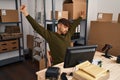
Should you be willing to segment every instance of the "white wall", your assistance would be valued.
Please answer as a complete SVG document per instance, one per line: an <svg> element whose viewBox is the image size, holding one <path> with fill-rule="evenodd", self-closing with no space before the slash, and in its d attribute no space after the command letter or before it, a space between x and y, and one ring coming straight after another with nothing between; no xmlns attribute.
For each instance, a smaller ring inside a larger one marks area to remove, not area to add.
<svg viewBox="0 0 120 80"><path fill-rule="evenodd" d="M87 20L87 27L88 25L87 31L89 33L90 26L89 28L90 24L91 19L92 20L96 20L97 16L97 9L98 5L97 7L98 3L98 0L88 0L88 13L87 17L88 15Z"/></svg>
<svg viewBox="0 0 120 80"><path fill-rule="evenodd" d="M14 0L0 0L0 9L15 9L15 7ZM11 4L12 4L12 5L11 6ZM7 5L7 6L6 7L6 5Z"/></svg>
<svg viewBox="0 0 120 80"><path fill-rule="evenodd" d="M120 1L120 0L97 0L98 2L98 6L97 11L100 12L106 12L113 13L113 20L116 21L117 21L118 17L118 13L120 13L120 3L119 5Z"/></svg>
<svg viewBox="0 0 120 80"><path fill-rule="evenodd" d="M116 21L118 16L118 13L120 13L120 4L119 6L120 0L114 0L116 1L112 0L89 0L88 4L89 2L88 7L88 21L92 20L96 20L97 18L97 16L96 16L98 12L109 13L113 13L113 20Z"/></svg>

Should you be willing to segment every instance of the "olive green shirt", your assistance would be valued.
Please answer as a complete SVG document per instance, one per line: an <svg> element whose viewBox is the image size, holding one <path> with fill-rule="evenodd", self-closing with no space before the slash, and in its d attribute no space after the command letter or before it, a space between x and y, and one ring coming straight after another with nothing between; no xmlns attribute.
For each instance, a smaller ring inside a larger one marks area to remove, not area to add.
<svg viewBox="0 0 120 80"><path fill-rule="evenodd" d="M75 31L75 30L78 25L79 23L80 25L80 22L81 18L79 18L73 21L73 23L71 23L71 28L70 26L69 30L66 35L61 35L55 32L54 32L47 30L36 22L29 14L27 17L26 15L26 17L32 26L34 30L42 36L48 43L50 48L51 54L53 60L53 64L57 64L64 61L64 59L67 47L69 47L71 42L71 37Z"/></svg>

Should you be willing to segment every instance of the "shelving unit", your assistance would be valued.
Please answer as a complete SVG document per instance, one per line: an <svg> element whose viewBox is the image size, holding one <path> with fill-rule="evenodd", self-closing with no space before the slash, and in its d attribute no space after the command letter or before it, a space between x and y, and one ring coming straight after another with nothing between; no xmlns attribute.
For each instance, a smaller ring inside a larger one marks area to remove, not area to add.
<svg viewBox="0 0 120 80"><path fill-rule="evenodd" d="M17 37L8 39L0 39L0 43L6 43L7 44L1 44L0 45L0 47L4 47L4 46L5 45L5 48L7 45L9 47L13 46L12 49L13 47L13 50L4 51L0 53L1 54L2 54L6 53L10 51L10 52L14 51L14 47L15 49L16 47L15 51L16 50L18 50L19 54L18 52L19 55L14 57L11 57L6 59L0 60L0 66L2 66L16 62L21 61L25 60L24 59L24 54L22 54L22 50L24 49L24 45L23 32L22 16L22 14L18 12L19 16L18 14L19 21L17 22L0 22L0 25L5 25L3 26L8 25L15 25L19 27L20 27L20 33L22 33L21 37ZM21 0L14 0L15 4L15 9L18 10L18 9L21 4ZM12 41L16 41L17 42L12 42ZM9 42L10 42L12 43L7 43ZM16 45L14 46L12 45Z"/></svg>
<svg viewBox="0 0 120 80"><path fill-rule="evenodd" d="M52 15L52 20L47 20L46 17L46 0L43 0L44 4L44 25L47 30L47 22L52 22L52 30L55 31L55 22L56 24L55 15L55 0L51 0L52 2L52 13L51 11Z"/></svg>
<svg viewBox="0 0 120 80"><path fill-rule="evenodd" d="M84 45L86 45L87 33L87 18L88 4L88 0L86 0L86 19L83 19L80 23L80 33L78 33L79 35L79 37L74 39L73 37L73 39L71 38L73 41L73 42L77 42L77 44ZM46 17L46 0L42 0L44 1L44 25L46 29L47 27L47 22L52 22L52 28L50 28L54 31L55 31L55 27L57 20L55 18L55 0L51 0L52 2L52 20L47 20ZM74 36L72 37L76 36L77 32L76 32Z"/></svg>

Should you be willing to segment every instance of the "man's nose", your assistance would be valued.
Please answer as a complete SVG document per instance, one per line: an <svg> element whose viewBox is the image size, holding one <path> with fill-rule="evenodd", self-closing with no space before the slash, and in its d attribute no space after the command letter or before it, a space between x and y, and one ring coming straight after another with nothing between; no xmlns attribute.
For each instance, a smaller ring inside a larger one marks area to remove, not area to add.
<svg viewBox="0 0 120 80"><path fill-rule="evenodd" d="M65 30L68 31L68 29Z"/></svg>
<svg viewBox="0 0 120 80"><path fill-rule="evenodd" d="M66 28L66 31L68 31L68 28Z"/></svg>

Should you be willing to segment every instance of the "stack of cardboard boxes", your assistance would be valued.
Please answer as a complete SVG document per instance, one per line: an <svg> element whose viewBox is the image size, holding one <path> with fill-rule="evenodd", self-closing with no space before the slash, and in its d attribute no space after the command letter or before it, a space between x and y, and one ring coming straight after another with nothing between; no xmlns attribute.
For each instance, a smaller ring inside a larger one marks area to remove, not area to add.
<svg viewBox="0 0 120 80"><path fill-rule="evenodd" d="M18 38L19 38L23 35L20 33L20 29L19 26L12 25L14 26L10 25L12 26L6 26L5 31L5 32L0 34L1 38L0 36L1 40L0 38L0 53L2 52L13 51L11 50L16 50L20 47L18 46L19 44L17 37ZM0 22L3 23L15 22L19 22L19 20L18 11L16 10L4 9L0 9Z"/></svg>
<svg viewBox="0 0 120 80"><path fill-rule="evenodd" d="M72 3L66 3L66 1L63 5L63 11L68 11L68 19L76 19L81 16L83 19L86 19L86 2L88 1L84 0L72 0Z"/></svg>
<svg viewBox="0 0 120 80"><path fill-rule="evenodd" d="M72 19L77 19L79 17L83 17L81 18L86 19L86 0L73 0L70 2L68 2L65 0L63 4L63 11L55 11L55 19L57 19L57 20L61 18Z"/></svg>
<svg viewBox="0 0 120 80"><path fill-rule="evenodd" d="M58 20L62 18L64 18L68 19L68 11L55 11L55 19ZM52 11L51 13L51 20L52 18Z"/></svg>
<svg viewBox="0 0 120 80"><path fill-rule="evenodd" d="M120 36L119 38L120 30L120 15L119 13L118 20L119 21L114 22L116 21L112 21L112 15L114 14L108 13L99 13L99 15L97 19L97 21L91 21L90 28L90 30L88 38L88 45L95 44L99 45L98 46L97 50L102 51L102 48L106 45L104 44L109 44L113 47L109 50L109 53L115 56L116 56L120 55L120 48L119 50L120 44Z"/></svg>

